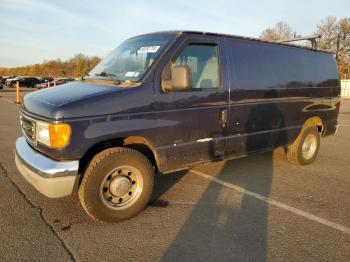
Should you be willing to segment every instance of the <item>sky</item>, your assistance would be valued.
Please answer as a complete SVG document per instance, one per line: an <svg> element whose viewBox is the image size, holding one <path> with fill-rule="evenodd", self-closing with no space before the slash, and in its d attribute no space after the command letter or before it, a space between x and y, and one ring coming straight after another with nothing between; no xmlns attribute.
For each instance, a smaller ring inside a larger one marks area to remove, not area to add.
<svg viewBox="0 0 350 262"><path fill-rule="evenodd" d="M157 31L170 30L194 30L258 37L263 30L272 26L279 21L286 21L297 34L308 35L313 33L318 23L326 16L334 16L341 18L350 16L350 0L259 0L243 0L239 1L231 0L207 0L203 1L189 0L131 0L127 1L115 0L0 0L0 67L11 67L28 65L59 58L64 60L78 53L89 55L96 55L102 57L117 46L124 40L135 35Z"/></svg>

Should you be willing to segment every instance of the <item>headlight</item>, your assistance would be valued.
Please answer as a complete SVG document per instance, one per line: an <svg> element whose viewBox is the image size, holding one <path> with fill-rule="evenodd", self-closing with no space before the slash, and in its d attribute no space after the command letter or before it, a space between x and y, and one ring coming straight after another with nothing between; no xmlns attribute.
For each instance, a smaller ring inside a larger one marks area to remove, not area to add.
<svg viewBox="0 0 350 262"><path fill-rule="evenodd" d="M68 145L70 141L71 131L71 129L69 125L65 123L47 123L39 121L37 121L36 124L36 139L37 141L50 147L51 148L61 149Z"/></svg>

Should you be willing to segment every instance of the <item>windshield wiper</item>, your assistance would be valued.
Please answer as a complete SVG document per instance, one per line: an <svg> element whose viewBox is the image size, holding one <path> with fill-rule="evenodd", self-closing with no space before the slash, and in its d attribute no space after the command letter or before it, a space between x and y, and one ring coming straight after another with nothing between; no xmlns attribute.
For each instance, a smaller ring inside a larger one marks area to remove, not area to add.
<svg viewBox="0 0 350 262"><path fill-rule="evenodd" d="M109 80L113 80L116 85L122 84L120 83L123 81L121 81L117 79L116 80L116 75L111 73L108 73L103 71L100 73L94 75L96 76L107 77Z"/></svg>
<svg viewBox="0 0 350 262"><path fill-rule="evenodd" d="M101 73L93 74L96 76L108 77L109 78L113 80L114 80L116 76L115 74L109 73L102 71Z"/></svg>

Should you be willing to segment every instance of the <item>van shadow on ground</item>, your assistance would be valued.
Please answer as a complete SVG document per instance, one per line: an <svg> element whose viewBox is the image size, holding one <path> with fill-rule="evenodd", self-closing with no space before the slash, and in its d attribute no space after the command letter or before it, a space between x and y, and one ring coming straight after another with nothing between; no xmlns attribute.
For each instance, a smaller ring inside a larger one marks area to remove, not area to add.
<svg viewBox="0 0 350 262"><path fill-rule="evenodd" d="M211 182L203 193L200 199L194 207L188 218L178 233L175 240L171 244L162 258L163 261L189 261L198 259L202 261L240 261L244 260L255 261L266 261L267 239L267 227L268 207L266 203L246 195L242 195L240 199L236 199L240 194L236 192L225 189L223 193L223 187L215 182ZM269 196L272 179L273 168L272 165L272 154L271 152L240 159L227 161L217 178L224 180L264 196ZM228 199L236 198L232 201ZM240 201L239 205L235 204Z"/></svg>
<svg viewBox="0 0 350 262"><path fill-rule="evenodd" d="M268 220L268 204L247 195L230 190L212 181L205 190L193 208L190 214L163 256L161 261L191 261L195 260L206 261L267 261ZM234 160L226 161L216 177L223 180L269 198L272 181L273 171L273 151ZM276 106L270 104L268 110L271 112L271 116L279 121L279 127L285 127L282 115ZM271 133L264 137L266 145L275 143L279 139L284 139L284 133L275 134ZM257 106L251 113L247 122L247 127L253 123L256 123L256 119L261 111L267 109ZM256 138L248 139L246 143L247 150L255 146ZM172 182L176 183L185 174L178 174ZM165 185L159 192L159 196L168 189ZM271 123L273 129L276 123Z"/></svg>

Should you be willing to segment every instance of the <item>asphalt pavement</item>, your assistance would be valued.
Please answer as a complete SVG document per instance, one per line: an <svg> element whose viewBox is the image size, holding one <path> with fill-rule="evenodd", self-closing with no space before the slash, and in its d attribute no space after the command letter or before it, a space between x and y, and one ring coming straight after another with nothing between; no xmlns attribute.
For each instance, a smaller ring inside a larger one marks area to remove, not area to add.
<svg viewBox="0 0 350 262"><path fill-rule="evenodd" d="M350 100L343 100L339 120L342 125L337 135L322 139L318 159L311 165L302 167L290 165L286 160L282 149L234 160L217 162L198 166L190 170L156 177L156 186L152 200L147 208L135 218L116 224L96 224L86 216L79 203L76 190L71 197L59 199L49 199L41 195L20 176L15 167L13 150L16 138L20 135L18 108L13 93L0 92L0 260L7 261L33 260L38 261L229 261L350 261Z"/></svg>

